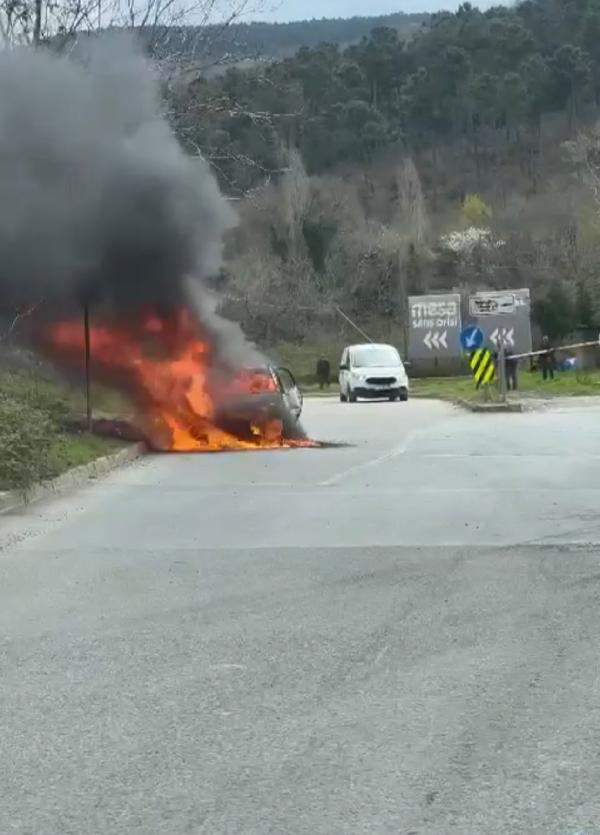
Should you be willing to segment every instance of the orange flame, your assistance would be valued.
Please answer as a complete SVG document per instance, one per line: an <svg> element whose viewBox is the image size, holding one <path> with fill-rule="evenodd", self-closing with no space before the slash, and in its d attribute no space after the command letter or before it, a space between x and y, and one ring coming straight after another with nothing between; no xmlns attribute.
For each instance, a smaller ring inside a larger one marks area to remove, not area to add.
<svg viewBox="0 0 600 835"><path fill-rule="evenodd" d="M187 309L183 308L166 314L150 311L139 314L132 320L90 326L90 349L94 377L118 388L130 396L136 408L141 428L154 449L175 451L234 450L311 444L311 442L284 440L282 420L258 414L252 423L250 438L241 438L215 425L215 400L224 392L250 394L256 392L277 391L277 384L270 374L256 371L244 371L217 385L211 378L212 347L202 335L196 321ZM52 323L44 328L41 340L46 351L61 365L81 370L83 364L84 332L81 320L67 320Z"/></svg>

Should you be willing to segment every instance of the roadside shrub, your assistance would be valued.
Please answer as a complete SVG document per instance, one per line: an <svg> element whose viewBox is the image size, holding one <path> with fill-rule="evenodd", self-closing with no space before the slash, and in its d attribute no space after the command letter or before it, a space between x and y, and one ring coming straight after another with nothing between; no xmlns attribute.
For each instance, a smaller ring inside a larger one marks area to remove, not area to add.
<svg viewBox="0 0 600 835"><path fill-rule="evenodd" d="M63 390L52 382L32 376L17 374L7 374L0 377L0 395L46 414L55 425L62 425L70 413L69 403Z"/></svg>
<svg viewBox="0 0 600 835"><path fill-rule="evenodd" d="M49 460L49 452L55 437L55 427L49 416L40 410L26 403L14 399L2 392L0 396L0 489L20 488L25 489L34 483L52 475Z"/></svg>

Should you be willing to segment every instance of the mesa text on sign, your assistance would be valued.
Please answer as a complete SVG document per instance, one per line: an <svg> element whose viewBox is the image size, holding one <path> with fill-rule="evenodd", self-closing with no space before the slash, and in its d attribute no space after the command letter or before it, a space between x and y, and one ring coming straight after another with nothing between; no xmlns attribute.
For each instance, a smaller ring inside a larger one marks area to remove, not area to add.
<svg viewBox="0 0 600 835"><path fill-rule="evenodd" d="M414 359L425 359L437 356L458 356L460 352L459 336L461 328L460 303L460 294L438 294L423 296L409 296L409 356Z"/></svg>

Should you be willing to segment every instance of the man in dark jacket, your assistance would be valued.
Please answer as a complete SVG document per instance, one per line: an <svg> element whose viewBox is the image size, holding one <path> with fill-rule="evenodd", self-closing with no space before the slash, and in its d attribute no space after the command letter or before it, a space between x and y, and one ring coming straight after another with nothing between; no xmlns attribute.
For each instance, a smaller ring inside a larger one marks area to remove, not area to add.
<svg viewBox="0 0 600 835"><path fill-rule="evenodd" d="M548 336L543 336L541 346L544 353L540 354L539 365L542 371L543 380L554 379L555 357L555 352Z"/></svg>
<svg viewBox="0 0 600 835"><path fill-rule="evenodd" d="M317 361L316 376L321 390L325 387L329 387L330 383L330 374L331 370L329 361L323 356Z"/></svg>
<svg viewBox="0 0 600 835"><path fill-rule="evenodd" d="M518 360L513 357L509 354L505 354L505 367L507 386L508 391L516 391L518 386Z"/></svg>

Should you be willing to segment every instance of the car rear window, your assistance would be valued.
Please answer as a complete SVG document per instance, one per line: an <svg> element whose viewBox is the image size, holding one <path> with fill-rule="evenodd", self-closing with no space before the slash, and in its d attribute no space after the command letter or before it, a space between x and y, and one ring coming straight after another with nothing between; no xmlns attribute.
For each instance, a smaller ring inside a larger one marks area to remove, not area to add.
<svg viewBox="0 0 600 835"><path fill-rule="evenodd" d="M242 390L251 393L259 393L277 391L278 389L277 384L270 370L261 368L255 368L251 369L244 369L237 374L236 381Z"/></svg>

